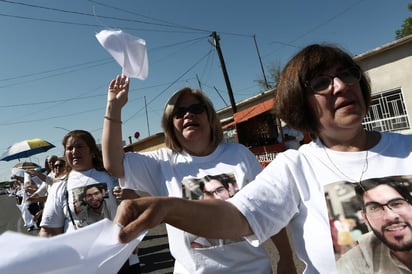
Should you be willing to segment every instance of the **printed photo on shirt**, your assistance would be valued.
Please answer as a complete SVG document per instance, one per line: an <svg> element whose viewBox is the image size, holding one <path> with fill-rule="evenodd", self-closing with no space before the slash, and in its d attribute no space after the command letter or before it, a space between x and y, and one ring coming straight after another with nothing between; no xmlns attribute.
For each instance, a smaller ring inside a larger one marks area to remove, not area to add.
<svg viewBox="0 0 412 274"><path fill-rule="evenodd" d="M183 179L183 184L182 188L183 194L183 198L192 200L205 199L218 199L225 200L233 196L239 189L234 174L220 174L218 175L208 175L204 177L200 178L187 178Z"/></svg>
<svg viewBox="0 0 412 274"><path fill-rule="evenodd" d="M227 200L234 195L239 189L234 174L226 174L210 175L200 178L185 178L182 183L183 198L192 200L213 199ZM213 246L222 245L234 242L242 241L244 239L232 239L228 240L214 239L208 239L187 233L192 248L208 248Z"/></svg>
<svg viewBox="0 0 412 274"><path fill-rule="evenodd" d="M390 176L392 177L375 178L364 180L359 183L339 182L327 185L324 187L334 251L337 260L352 248L358 245L360 240L369 232L373 233L386 245L391 245L391 238L383 232L385 227L397 223L401 224L412 233L412 202L404 198L409 198L412 192L412 176ZM377 202L381 196L377 197L376 195L381 195L379 191L386 191L385 196L386 205ZM369 190L368 199L362 198L365 196L359 194ZM402 214L391 219L386 216L388 214ZM393 189L393 190L389 196L388 190ZM376 191L370 192L371 188ZM412 239L409 239L411 245Z"/></svg>
<svg viewBox="0 0 412 274"><path fill-rule="evenodd" d="M109 216L108 208L107 208L105 199L109 197L108 194L108 188L106 183L99 183L73 189L72 191L74 206L74 214L76 225L79 227L83 227L101 220Z"/></svg>

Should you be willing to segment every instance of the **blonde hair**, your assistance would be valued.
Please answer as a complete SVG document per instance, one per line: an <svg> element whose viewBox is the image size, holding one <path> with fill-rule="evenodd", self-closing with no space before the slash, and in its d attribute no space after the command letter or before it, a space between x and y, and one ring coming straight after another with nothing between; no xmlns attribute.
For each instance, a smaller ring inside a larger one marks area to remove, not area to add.
<svg viewBox="0 0 412 274"><path fill-rule="evenodd" d="M179 90L173 94L166 104L164 108L163 115L161 121L161 125L163 130L165 134L165 143L168 148L175 152L181 152L183 148L177 139L174 131L173 118L174 114L175 106L179 99L183 95L191 95L197 98L200 102L200 103L204 104L208 119L211 128L211 132L210 141L215 149L223 140L223 132L221 124L216 112L211 101L202 91L186 87Z"/></svg>

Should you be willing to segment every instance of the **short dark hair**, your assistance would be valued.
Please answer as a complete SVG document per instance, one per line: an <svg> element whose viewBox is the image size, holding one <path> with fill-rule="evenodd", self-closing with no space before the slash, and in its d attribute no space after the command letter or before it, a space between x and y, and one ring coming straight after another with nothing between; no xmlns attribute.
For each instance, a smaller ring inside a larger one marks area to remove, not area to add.
<svg viewBox="0 0 412 274"><path fill-rule="evenodd" d="M412 198L411 193L412 189L412 185L411 181L404 176L390 176L392 177L376 178L369 179L361 182L355 186L355 191L358 198L361 203L362 207L364 207L364 193L369 190L374 188L380 185L387 185L395 189L408 203L412 204Z"/></svg>
<svg viewBox="0 0 412 274"><path fill-rule="evenodd" d="M350 55L336 46L328 45L313 44L306 47L296 54L288 63L283 70L277 85L275 110L278 117L295 129L306 132L317 134L319 130L319 122L316 118L316 110L313 108L307 95L309 90L306 86L306 82L328 69L336 65L340 65L344 67L357 67L361 72L360 85L366 109L370 107L371 94L371 90L368 78L366 76Z"/></svg>
<svg viewBox="0 0 412 274"><path fill-rule="evenodd" d="M216 180L220 182L226 190L229 190L231 184L233 185L234 182L233 181L232 177L231 177L226 174L220 174L218 175L208 175L204 177L205 181L208 182L212 180Z"/></svg>
<svg viewBox="0 0 412 274"><path fill-rule="evenodd" d="M84 190L84 194L86 194L87 190L88 190L95 187L96 188L98 189L100 193L103 193L106 189L105 185L101 183L97 183L99 184L95 184L87 185L85 186L83 192Z"/></svg>

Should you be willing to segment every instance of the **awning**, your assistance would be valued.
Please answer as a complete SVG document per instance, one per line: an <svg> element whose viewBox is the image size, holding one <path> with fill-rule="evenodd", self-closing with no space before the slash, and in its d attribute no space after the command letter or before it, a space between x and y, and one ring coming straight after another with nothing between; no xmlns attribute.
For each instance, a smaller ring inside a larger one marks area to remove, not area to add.
<svg viewBox="0 0 412 274"><path fill-rule="evenodd" d="M273 98L248 108L234 114L234 121L235 123L239 123L244 122L265 112L266 112L270 111L274 109L275 101L275 99Z"/></svg>
<svg viewBox="0 0 412 274"><path fill-rule="evenodd" d="M236 122L234 121L232 121L226 124L222 125L222 129L224 129L224 130L231 127L232 126L236 124Z"/></svg>

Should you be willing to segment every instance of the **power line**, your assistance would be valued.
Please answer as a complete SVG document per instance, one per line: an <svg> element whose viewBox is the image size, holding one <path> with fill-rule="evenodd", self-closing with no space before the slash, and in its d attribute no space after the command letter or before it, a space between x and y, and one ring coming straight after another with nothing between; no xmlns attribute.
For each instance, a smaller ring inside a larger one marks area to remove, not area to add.
<svg viewBox="0 0 412 274"><path fill-rule="evenodd" d="M44 101L25 103L16 104L6 105L0 105L0 108L9 108L22 107L26 106L39 105L55 103L66 102L80 100L91 98L95 98L99 96L106 96L106 94L102 94L104 95L93 95L81 97L68 98L64 99L54 100Z"/></svg>
<svg viewBox="0 0 412 274"><path fill-rule="evenodd" d="M206 31L205 30L192 28L170 23L171 22L167 22L167 24L161 23L143 22L145 21L119 18L108 16L97 16L93 14L80 12L70 11L59 9L52 8L29 4L21 3L14 1L0 0L1 2L18 5L26 6L32 8L43 9L57 12L61 12L85 16L90 16L108 19L115 20L147 24L156 26L180 28L186 30ZM90 98L90 96L84 96L86 97L64 99L30 103L31 104L15 104L7 106L0 106L4 108L11 107L33 105L48 104L53 103L66 102L70 101ZM2 16L7 16L17 18L43 21L57 23L73 24L87 26L99 26L94 24L89 24L75 23L67 21L62 21L39 18L26 17L17 15L14 16L10 15L4 15ZM195 64L187 70L180 76L175 80L164 90L159 94L155 97L159 96L168 90L171 86L177 82L201 61L205 57L202 57L199 62ZM192 44L206 37L200 37L188 41L184 41L173 44L168 46L164 46L164 48L170 49L171 46L175 46L188 43ZM39 80L63 74L62 72L58 72L44 77L39 77L34 80ZM29 121L25 120L11 123L7 123L7 125L19 123L26 123ZM10 84L6 86L17 85L23 83L21 80L19 83ZM62 116L57 116L53 117L47 117L47 119L55 118L59 118ZM78 71L75 66L70 72ZM13 78L3 79L9 81L13 79ZM29 122L34 122L40 119L32 120ZM35 74L31 74L27 78L31 77ZM135 116L133 114L129 119L133 118ZM153 99L149 104L153 102L156 99ZM50 71L48 72L56 72L56 70ZM210 56L210 53L206 55L206 56ZM155 49L162 49L160 47ZM18 79L15 76L14 79ZM1 126L6 124L0 124ZM39 74L40 76L43 74Z"/></svg>
<svg viewBox="0 0 412 274"><path fill-rule="evenodd" d="M212 53L212 48L210 51L200 58L191 66L184 72L174 81L170 84L162 91L158 94L151 100L149 101L148 105L149 105L157 99L179 80L196 66L204 59ZM143 109L139 109L138 111L133 114L128 118L124 121L124 123L128 122L130 120L138 114Z"/></svg>
<svg viewBox="0 0 412 274"><path fill-rule="evenodd" d="M211 32L206 30L196 29L191 27L177 26L169 24L148 22L140 20L124 18L109 16L97 15L90 13L80 12L48 7L37 5L5 0L0 0L2 2L11 4L24 6L37 9L41 9L63 13L65 13L95 18L95 17L131 23L138 23L146 25L157 26L171 28L177 28L184 29L192 31L201 32ZM5 16L17 18L22 19L27 19L41 21L69 24L85 26L95 26L102 27L99 25L65 21L59 20L55 20L40 18L29 17L16 15L10 15L1 13L0 16ZM130 28L122 28L125 29L132 29ZM157 31L155 30L149 30L152 31Z"/></svg>
<svg viewBox="0 0 412 274"><path fill-rule="evenodd" d="M168 21L157 18L152 17L128 10L119 8L120 7L113 6L96 1L92 0L87 0L90 2L115 10L130 14L139 16L155 21L164 22L167 26L172 27L190 30L205 32L209 33L212 31L208 30L181 25ZM151 23L147 22L145 23L149 24Z"/></svg>
<svg viewBox="0 0 412 274"><path fill-rule="evenodd" d="M337 18L346 13L362 2L367 1L365 0L359 0L348 7L340 11L328 18L326 20L319 23L313 27L301 34L296 37L288 42L274 41L272 41L272 44L279 44L285 46L298 48L302 48L302 47L294 45L294 43L304 37L305 37L326 25ZM272 52L276 52L281 48L277 48L277 49L272 50ZM268 55L270 54L266 54L266 56Z"/></svg>
<svg viewBox="0 0 412 274"><path fill-rule="evenodd" d="M17 80L21 80L23 78L28 78L34 76L45 74L57 71L69 69L76 67L80 67L86 65L92 64L99 63L105 64L109 62L113 62L113 59L111 58L107 58L103 59L87 62L84 63L71 65L58 68L55 68L48 70L37 72L26 74L21 75L13 77L11 77L0 79L0 82L5 81L9 81L19 79Z"/></svg>
<svg viewBox="0 0 412 274"><path fill-rule="evenodd" d="M78 72L82 70L88 69L93 67L97 67L103 65L111 63L113 63L113 60L109 60L111 61L106 61L99 64L97 64L89 65L81 69L72 69L67 71L63 71L54 73L47 76L40 77L29 80L23 81L19 81L16 83L1 85L0 88L5 88L19 85L32 82L41 80L48 79L73 72ZM11 78L17 79L18 77L19 76L15 77L13 77ZM49 72L52 72L54 70L49 70ZM45 73L41 73L39 74L43 74ZM27 74L26 77L28 77ZM31 74L34 75L36 74Z"/></svg>

